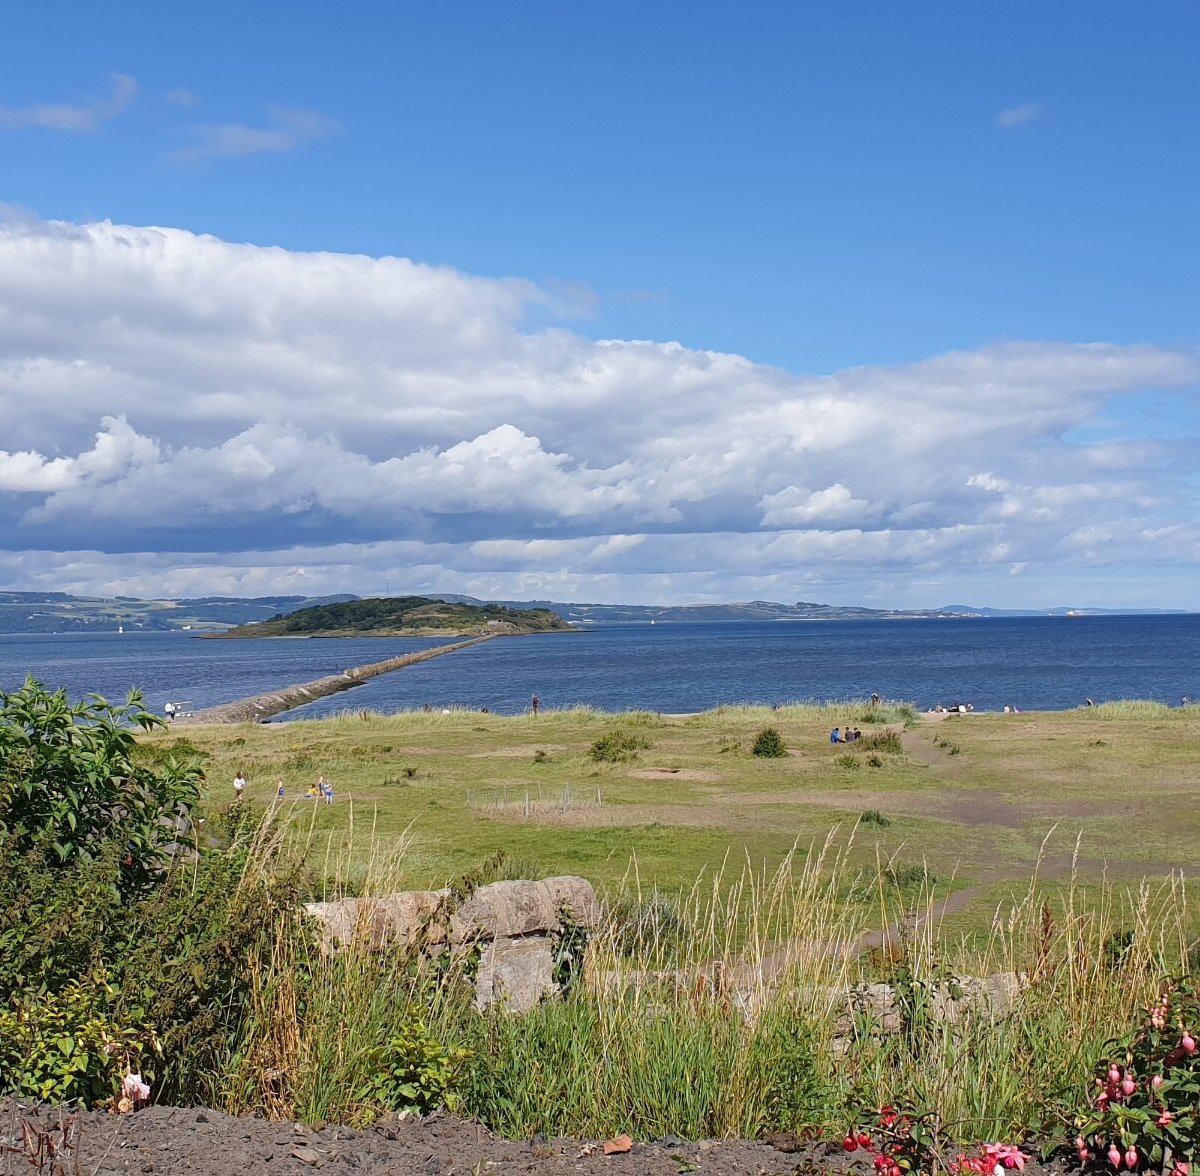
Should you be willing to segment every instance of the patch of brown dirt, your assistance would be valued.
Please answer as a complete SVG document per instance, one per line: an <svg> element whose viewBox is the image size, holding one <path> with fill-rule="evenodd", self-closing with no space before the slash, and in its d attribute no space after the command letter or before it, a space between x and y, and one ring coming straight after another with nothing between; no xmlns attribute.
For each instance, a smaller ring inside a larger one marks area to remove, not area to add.
<svg viewBox="0 0 1200 1176"><path fill-rule="evenodd" d="M714 782L719 781L722 777L718 774L702 770L653 768L637 770L630 773L631 777L643 779L675 779L689 781Z"/></svg>
<svg viewBox="0 0 1200 1176"><path fill-rule="evenodd" d="M228 1176L233 1173L265 1173L292 1176L314 1172L374 1176L458 1176L497 1170L545 1176L674 1176L681 1171L695 1171L708 1176L786 1176L807 1160L810 1170L833 1170L846 1167L838 1152L788 1136L775 1137L775 1146L765 1141L635 1142L627 1153L605 1156L602 1141L546 1140L515 1141L498 1139L480 1124L437 1113L423 1119L390 1117L362 1130L329 1125L316 1128L253 1117L234 1117L210 1110L155 1106L120 1117L90 1110L74 1116L63 1110L29 1108L11 1101L0 1104L0 1173L39 1170L25 1158L23 1123L29 1125L34 1146L42 1128L57 1142L63 1122L70 1122L69 1146L58 1154L66 1171L83 1171L95 1176L128 1176L131 1172L178 1176Z"/></svg>
<svg viewBox="0 0 1200 1176"><path fill-rule="evenodd" d="M570 750L569 745L544 743L535 743L523 746L511 746L491 749L483 752L472 753L468 758L531 758L539 750L550 752L558 752Z"/></svg>

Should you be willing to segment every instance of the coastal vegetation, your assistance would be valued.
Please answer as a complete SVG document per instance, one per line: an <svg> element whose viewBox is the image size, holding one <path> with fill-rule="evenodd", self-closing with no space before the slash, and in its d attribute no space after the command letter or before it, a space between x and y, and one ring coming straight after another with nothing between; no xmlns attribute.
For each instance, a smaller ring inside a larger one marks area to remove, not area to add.
<svg viewBox="0 0 1200 1176"><path fill-rule="evenodd" d="M570 630L570 626L549 609L517 609L489 603L454 603L418 596L364 598L311 606L276 615L261 623L239 626L213 636L230 637L309 636L337 637L348 636L406 636L496 633L507 634Z"/></svg>
<svg viewBox="0 0 1200 1176"><path fill-rule="evenodd" d="M966 1140L1000 1141L978 1152L994 1165L1039 1146L1106 1166L1115 1141L1126 1169L1167 1168L1200 1153L1194 1112L1196 1000L1178 978L1196 970L1196 911L1178 869L1194 869L1197 840L1186 796L1200 716L1133 706L1062 714L921 719L906 707L860 703L725 709L694 716L549 711L511 719L465 711L383 717L360 711L320 722L168 729L132 699L116 711L97 699L83 706L32 685L0 699L0 1064L6 1085L31 1097L110 1101L134 1074L157 1100L362 1124L385 1108L451 1106L508 1135L758 1136L777 1130L830 1139L880 1172L944 1169ZM564 925L562 941L580 954L565 991L522 1016L474 1007L470 959L362 944L327 953L301 912L302 901L450 883L454 896L513 874L580 873L596 881L603 913L586 943ZM1003 1004L961 1003L950 1020L936 1010L982 977L1007 977ZM862 752L828 744L830 727L863 726ZM778 759L753 755L755 738L769 723L786 749ZM336 803L315 805L301 793L321 773L335 783ZM136 813L144 800L162 815L149 836ZM539 792L589 803L526 805ZM228 782L240 768L251 783L237 802ZM79 820L96 799L111 821ZM951 730L958 756L938 747ZM885 982L891 1005L874 1002Z"/></svg>

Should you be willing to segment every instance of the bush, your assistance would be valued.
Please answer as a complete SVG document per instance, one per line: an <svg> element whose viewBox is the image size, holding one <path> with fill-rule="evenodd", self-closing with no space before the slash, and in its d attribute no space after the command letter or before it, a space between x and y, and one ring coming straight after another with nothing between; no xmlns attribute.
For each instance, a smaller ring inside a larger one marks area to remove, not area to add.
<svg viewBox="0 0 1200 1176"><path fill-rule="evenodd" d="M1086 1166L1136 1169L1144 1167L1181 1173L1200 1158L1200 1121L1195 1113L1200 1094L1200 1054L1194 1034L1200 1033L1200 1004L1195 989L1187 983L1169 987L1149 1009L1143 1025L1107 1043L1088 1110L1078 1117L1074 1143L1079 1162Z"/></svg>
<svg viewBox="0 0 1200 1176"><path fill-rule="evenodd" d="M103 972L68 983L60 994L43 993L17 999L8 1008L0 1008L0 1093L7 1093L48 1103L80 1102L93 1105L115 1098L122 1076L130 1069L141 1069L136 1060L150 1035L144 1030L120 1027L111 1019L106 1006L113 993Z"/></svg>
<svg viewBox="0 0 1200 1176"><path fill-rule="evenodd" d="M623 901L613 911L613 941L620 953L627 957L640 957L661 954L665 948L669 953L684 942L686 931L686 922L676 902L655 890L645 899Z"/></svg>
<svg viewBox="0 0 1200 1176"><path fill-rule="evenodd" d="M650 744L645 738L627 731L612 730L595 740L588 751L591 759L596 762L619 762L635 758L639 750L649 749Z"/></svg>
<svg viewBox="0 0 1200 1176"><path fill-rule="evenodd" d="M465 1049L446 1045L434 1038L419 1019L413 1017L386 1044L371 1051L366 1060L366 1068L372 1075L362 1093L362 1100L372 1106L397 1112L414 1112L426 1114L440 1107L453 1111L458 1105L457 1087L469 1055Z"/></svg>
<svg viewBox="0 0 1200 1176"><path fill-rule="evenodd" d="M870 809L863 812L860 817L860 823L863 825L871 825L883 828L891 825L891 820L878 810Z"/></svg>
<svg viewBox="0 0 1200 1176"><path fill-rule="evenodd" d="M857 749L865 751L881 751L891 754L899 755L903 753L903 748L900 736L895 730L885 730L885 731L870 733L861 737L854 745Z"/></svg>
<svg viewBox="0 0 1200 1176"><path fill-rule="evenodd" d="M0 696L0 835L15 854L40 853L44 862L60 867L98 859L111 843L121 846L119 888L123 895L142 892L160 880L171 860L193 849L190 815L198 796L202 772L199 760L168 755L156 764L136 755L135 729L147 731L164 724L142 706L140 694L132 691L126 703L116 707L97 695L75 705L68 702L65 690L51 691L29 677L19 690Z"/></svg>
<svg viewBox="0 0 1200 1176"><path fill-rule="evenodd" d="M787 750L779 733L774 727L768 727L759 731L752 746L751 754L757 757L768 758L782 758L787 756Z"/></svg>

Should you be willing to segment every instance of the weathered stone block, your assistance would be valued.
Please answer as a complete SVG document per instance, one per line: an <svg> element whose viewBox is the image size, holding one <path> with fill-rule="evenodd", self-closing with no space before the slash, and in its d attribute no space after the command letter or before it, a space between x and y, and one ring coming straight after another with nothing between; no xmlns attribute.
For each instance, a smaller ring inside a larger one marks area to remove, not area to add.
<svg viewBox="0 0 1200 1176"><path fill-rule="evenodd" d="M501 1001L509 1011L523 1012L533 1008L546 994L556 991L553 976L553 956L551 940L547 936L535 935L523 938L498 938L488 943L481 956L476 979L476 1004L480 1009Z"/></svg>

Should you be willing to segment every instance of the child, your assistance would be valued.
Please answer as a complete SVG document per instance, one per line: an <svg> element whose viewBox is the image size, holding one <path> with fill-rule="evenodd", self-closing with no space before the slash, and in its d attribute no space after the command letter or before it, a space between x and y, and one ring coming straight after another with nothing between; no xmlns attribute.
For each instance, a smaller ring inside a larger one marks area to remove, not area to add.
<svg viewBox="0 0 1200 1176"><path fill-rule="evenodd" d="M277 780L276 791L276 799L282 799L285 797L285 785L283 779L281 778Z"/></svg>
<svg viewBox="0 0 1200 1176"><path fill-rule="evenodd" d="M323 774L319 778L317 786L320 794L327 805L333 804L333 789L331 784Z"/></svg>
<svg viewBox="0 0 1200 1176"><path fill-rule="evenodd" d="M233 786L235 793L235 802L240 800L247 784L243 771L239 770L236 775L233 782Z"/></svg>

